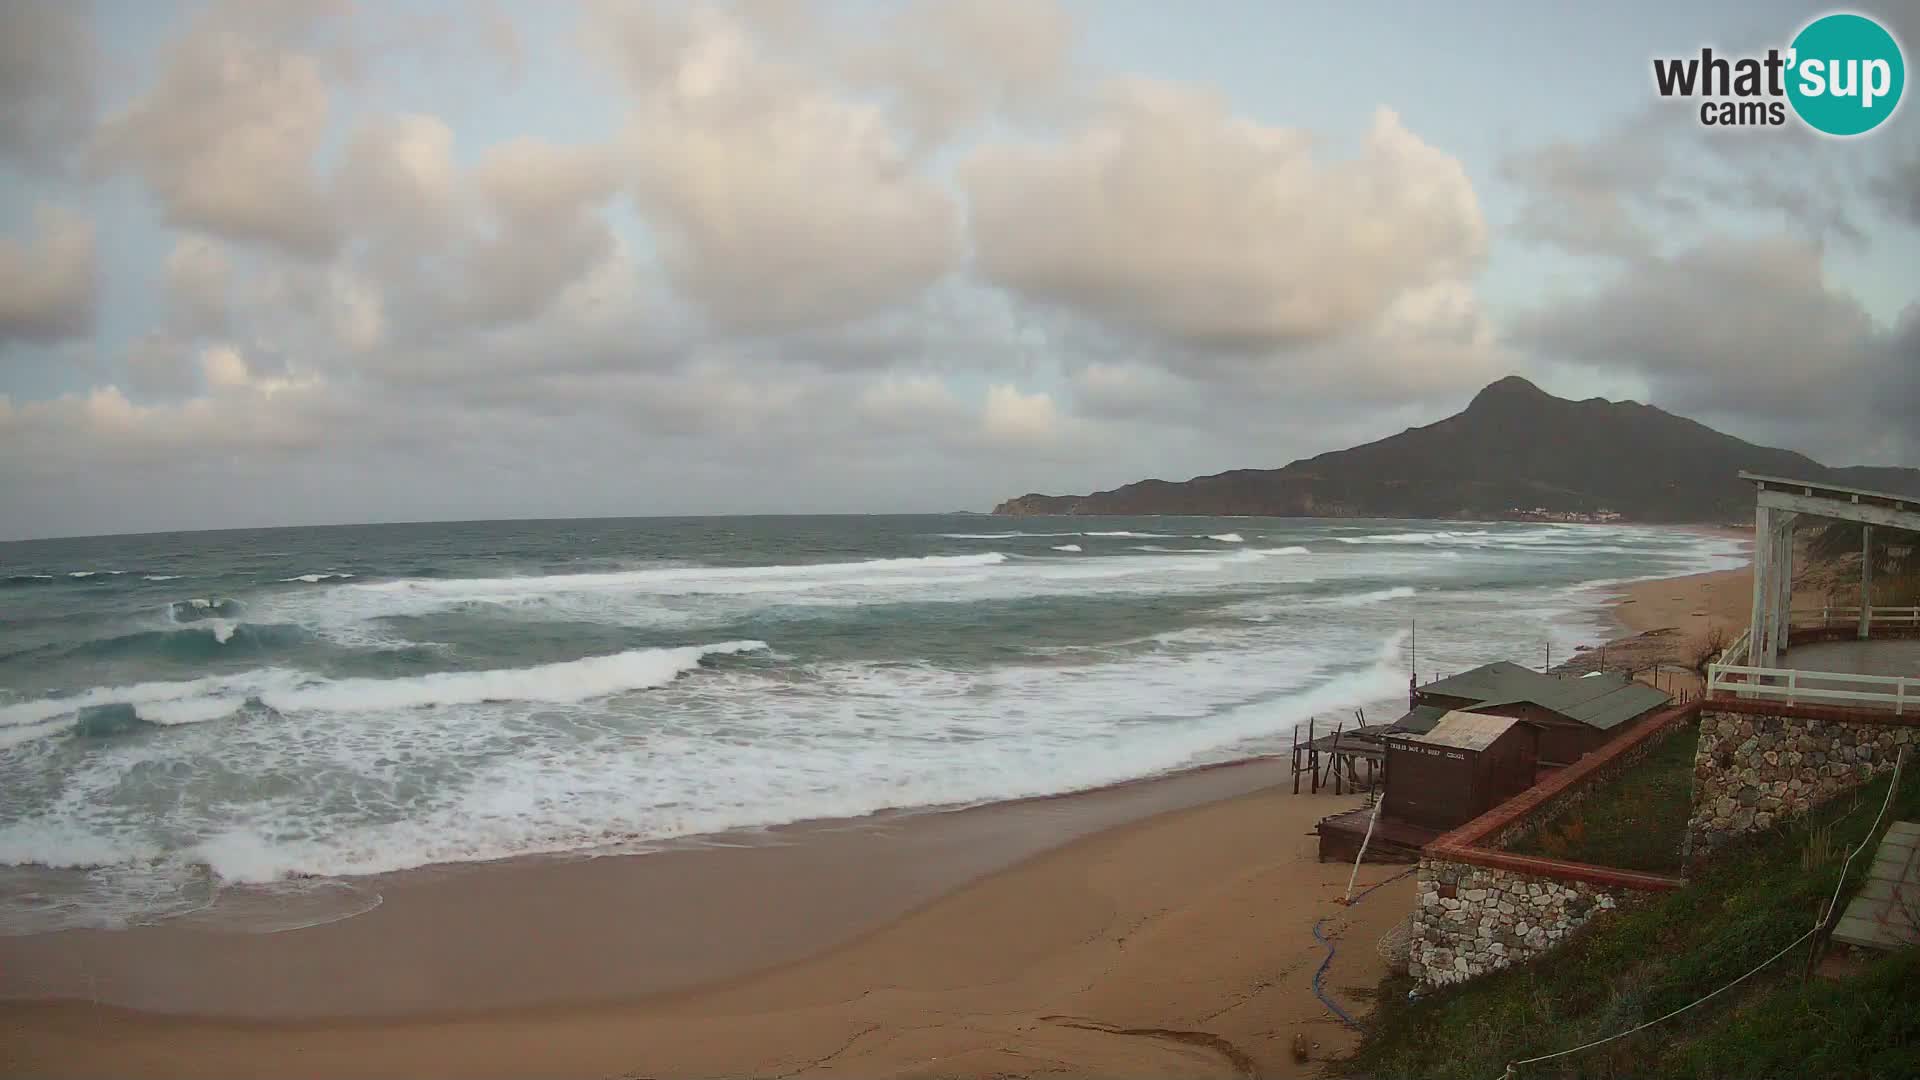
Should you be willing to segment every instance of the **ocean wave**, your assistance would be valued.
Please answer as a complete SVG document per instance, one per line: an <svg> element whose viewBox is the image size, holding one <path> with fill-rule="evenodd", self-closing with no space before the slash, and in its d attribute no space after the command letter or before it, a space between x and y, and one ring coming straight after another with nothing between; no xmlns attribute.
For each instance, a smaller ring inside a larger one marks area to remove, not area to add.
<svg viewBox="0 0 1920 1080"><path fill-rule="evenodd" d="M1120 530L1118 531L1089 531L1079 534L1088 537L1141 539L1165 539L1172 538L1171 534L1165 534Z"/></svg>
<svg viewBox="0 0 1920 1080"><path fill-rule="evenodd" d="M1240 534L1236 532L1229 532L1229 533L1210 535L1205 535L1204 538L1225 543L1232 543L1236 544L1245 542L1244 537Z"/></svg>
<svg viewBox="0 0 1920 1080"><path fill-rule="evenodd" d="M0 845L0 857L60 857L94 866L159 863L234 883L265 883L311 875L337 877L546 852L645 849L664 841L820 818L856 817L892 808L950 807L1088 789L1285 745L1290 730L1313 714L1391 700L1403 691L1402 632L1371 649L1357 639L1314 660L1287 661L1262 650L1226 647L1160 651L1120 663L1019 665L997 670L950 670L927 664L850 662L823 665L773 699L763 675L721 672L701 698L719 711L670 737L618 744L611 753L522 731L512 753L477 755L398 818L370 818L350 809L316 826L311 805L249 804L234 815L200 820L164 854L110 835L58 846L28 834L51 819L22 823ZM232 760L244 770L309 763L388 759L400 750L471 748L493 727L462 711L443 724L392 725L379 715L340 725L290 727L283 736L306 739L304 756ZM889 717L887 738L873 737L873 715L859 702L875 702ZM110 832L125 827L102 818L95 827Z"/></svg>
<svg viewBox="0 0 1920 1080"><path fill-rule="evenodd" d="M334 680L286 669L262 669L238 675L94 688L80 693L0 706L0 728L34 725L62 717L78 718L89 708L120 705L133 709L143 722L171 726L206 722L230 716L252 701L281 713L367 714L417 708L507 701L568 704L664 685L699 666L705 657L767 650L765 642L744 640L696 646L644 649L521 668L435 673L392 679L356 678Z"/></svg>
<svg viewBox="0 0 1920 1080"><path fill-rule="evenodd" d="M151 582L161 582L173 580L177 580L184 575L175 574L155 574L153 575L144 575L143 580Z"/></svg>
<svg viewBox="0 0 1920 1080"><path fill-rule="evenodd" d="M168 620L176 624L187 624L204 620L235 620L246 610L246 605L238 600L226 597L199 597L171 602L166 609Z"/></svg>
<svg viewBox="0 0 1920 1080"><path fill-rule="evenodd" d="M1053 545L1052 549L1057 551L1078 553L1083 551L1082 545L1069 543L1067 544Z"/></svg>
<svg viewBox="0 0 1920 1080"><path fill-rule="evenodd" d="M1355 537L1333 537L1338 542L1351 545L1388 544L1430 544L1459 543L1482 544L1494 534L1488 530L1464 531L1437 530L1371 534ZM1510 534L1500 539L1510 542L1519 534Z"/></svg>
<svg viewBox="0 0 1920 1080"><path fill-rule="evenodd" d="M218 658L243 646L249 655L276 652L291 652L309 643L313 635L293 624L250 624L231 618L214 616L180 622L164 629L144 629L111 637L97 638L70 645L48 646L34 652L57 657L60 661L91 663L130 660L162 660L187 666Z"/></svg>
<svg viewBox="0 0 1920 1080"><path fill-rule="evenodd" d="M1329 604L1341 606L1363 606L1395 600L1411 598L1417 594L1417 589L1410 586L1397 586L1388 588L1329 598L1325 602Z"/></svg>
<svg viewBox="0 0 1920 1080"><path fill-rule="evenodd" d="M285 578L277 579L282 582L290 582L318 583L325 580L342 579L350 579L356 576L352 573L340 572L313 572Z"/></svg>
<svg viewBox="0 0 1920 1080"><path fill-rule="evenodd" d="M1041 532L1008 531L991 534L943 533L937 535L943 538L950 539L983 540L1000 540L1022 538L1034 538L1077 536L1085 535L1077 531L1057 532Z"/></svg>
<svg viewBox="0 0 1920 1080"><path fill-rule="evenodd" d="M26 586L52 583L56 580L53 574L38 573L9 575L5 580L5 584L9 586Z"/></svg>
<svg viewBox="0 0 1920 1080"><path fill-rule="evenodd" d="M1261 555L1301 555L1310 553L1307 547L1295 545L1281 547L1250 549Z"/></svg>

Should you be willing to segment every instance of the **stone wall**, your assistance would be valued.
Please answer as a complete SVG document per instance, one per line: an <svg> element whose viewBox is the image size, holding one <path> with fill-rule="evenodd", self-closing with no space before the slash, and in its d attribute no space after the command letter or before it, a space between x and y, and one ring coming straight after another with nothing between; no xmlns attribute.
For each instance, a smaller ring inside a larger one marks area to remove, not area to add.
<svg viewBox="0 0 1920 1080"><path fill-rule="evenodd" d="M1890 770L1900 747L1916 742L1914 718L1860 710L1712 698L1703 709L1697 750L1688 838L1691 852L1706 851L1739 835L1765 830L1866 782L1877 773Z"/></svg>
<svg viewBox="0 0 1920 1080"><path fill-rule="evenodd" d="M1430 987L1458 983L1532 958L1550 950L1601 912L1685 885L1677 878L1504 851L1508 845L1580 804L1592 789L1640 761L1662 741L1682 731L1691 732L1697 703L1664 709L1574 764L1428 845L1419 867L1417 896L1410 943L1409 973Z"/></svg>
<svg viewBox="0 0 1920 1080"><path fill-rule="evenodd" d="M1633 895L1630 890L1601 887L1588 882L1563 880L1439 859L1421 860L1409 958L1409 974L1427 985L1440 986L1464 981L1524 961L1549 950L1599 912L1614 908Z"/></svg>

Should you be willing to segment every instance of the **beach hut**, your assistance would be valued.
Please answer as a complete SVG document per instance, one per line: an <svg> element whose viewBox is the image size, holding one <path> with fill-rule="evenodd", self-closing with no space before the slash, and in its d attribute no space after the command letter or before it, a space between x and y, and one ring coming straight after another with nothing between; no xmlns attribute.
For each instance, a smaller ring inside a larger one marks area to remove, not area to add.
<svg viewBox="0 0 1920 1080"><path fill-rule="evenodd" d="M1540 731L1534 724L1516 718L1450 710L1424 733L1400 732L1385 736L1383 817L1430 829L1445 830L1462 825L1532 785L1539 752Z"/></svg>
<svg viewBox="0 0 1920 1080"><path fill-rule="evenodd" d="M1670 696L1659 690L1614 672L1591 673L1585 677L1545 674L1508 662L1495 662L1415 688L1410 697L1411 710L1403 725L1424 711L1465 709L1530 721L1539 731L1538 759L1545 765L1568 765L1631 728L1639 719L1671 702Z"/></svg>

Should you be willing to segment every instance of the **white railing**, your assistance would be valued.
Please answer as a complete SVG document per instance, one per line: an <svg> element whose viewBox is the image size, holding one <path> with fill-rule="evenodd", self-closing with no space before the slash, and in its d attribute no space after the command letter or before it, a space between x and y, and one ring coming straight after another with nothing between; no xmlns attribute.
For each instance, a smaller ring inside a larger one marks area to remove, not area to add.
<svg viewBox="0 0 1920 1080"><path fill-rule="evenodd" d="M1723 649L1717 663L1728 665L1735 665L1744 664L1748 658L1751 631L1750 628L1742 631L1734 641Z"/></svg>
<svg viewBox="0 0 1920 1080"><path fill-rule="evenodd" d="M1895 714L1902 714L1910 701L1920 705L1920 677L1881 676L1757 667L1716 663L1708 666L1707 694L1729 693L1741 696L1781 699L1790 705L1805 702L1891 708Z"/></svg>
<svg viewBox="0 0 1920 1080"><path fill-rule="evenodd" d="M1789 613L1790 625L1844 626L1857 624L1861 609L1857 606L1847 607L1792 608ZM1870 609L1870 622L1876 624L1912 626L1920 625L1920 607L1875 606Z"/></svg>

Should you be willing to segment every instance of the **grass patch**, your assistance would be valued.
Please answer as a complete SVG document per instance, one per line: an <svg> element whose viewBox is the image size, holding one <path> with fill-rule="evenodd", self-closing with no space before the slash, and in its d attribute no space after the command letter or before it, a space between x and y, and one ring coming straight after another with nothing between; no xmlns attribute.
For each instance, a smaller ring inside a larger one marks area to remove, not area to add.
<svg viewBox="0 0 1920 1080"><path fill-rule="evenodd" d="M1678 874L1681 868L1680 849L1689 815L1692 774L1697 738L1688 736L1691 729L1670 734L1632 767L1593 789L1582 803L1561 820L1533 832L1510 848L1515 852L1653 873Z"/></svg>
<svg viewBox="0 0 1920 1080"><path fill-rule="evenodd" d="M1809 928L1835 885L1845 854L1866 837L1889 783L1884 776L1852 796L1843 796L1793 825L1750 838L1695 869L1690 887L1600 918L1560 949L1531 963L1408 1002L1409 979L1392 979L1381 984L1369 1032L1353 1057L1337 1066L1346 1076L1491 1080L1502 1076L1508 1062L1567 1049L1653 1019L1716 990L1772 955ZM1664 1024L1595 1049L1518 1070L1519 1077L1723 1079L1727 1078L1832 1076L1886 1078L1920 1076L1920 958L1911 950L1883 958L1863 973L1842 982L1801 981L1804 945L1749 981ZM1910 768L1887 816L1890 821L1920 817L1920 779ZM1844 901L1864 878L1871 848L1855 860Z"/></svg>

